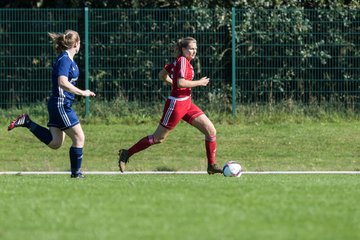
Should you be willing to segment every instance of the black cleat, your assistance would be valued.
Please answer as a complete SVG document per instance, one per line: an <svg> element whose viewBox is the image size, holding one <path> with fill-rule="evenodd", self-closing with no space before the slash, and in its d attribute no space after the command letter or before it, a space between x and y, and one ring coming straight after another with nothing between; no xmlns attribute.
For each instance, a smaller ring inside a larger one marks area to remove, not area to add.
<svg viewBox="0 0 360 240"><path fill-rule="evenodd" d="M8 131L9 131L17 127L28 127L31 120L30 119L28 115L29 114L23 114L19 116L10 123L8 127Z"/></svg>
<svg viewBox="0 0 360 240"><path fill-rule="evenodd" d="M85 178L85 176L81 173L77 173L75 174L71 174L71 178Z"/></svg>
<svg viewBox="0 0 360 240"><path fill-rule="evenodd" d="M218 174L222 174L223 172L222 168L219 167L215 164L208 164L207 173L210 175L220 173Z"/></svg>
<svg viewBox="0 0 360 240"><path fill-rule="evenodd" d="M128 150L124 149L120 149L118 155L119 155L119 159L118 163L119 169L122 173L123 172L125 171L125 166L129 160L128 154Z"/></svg>

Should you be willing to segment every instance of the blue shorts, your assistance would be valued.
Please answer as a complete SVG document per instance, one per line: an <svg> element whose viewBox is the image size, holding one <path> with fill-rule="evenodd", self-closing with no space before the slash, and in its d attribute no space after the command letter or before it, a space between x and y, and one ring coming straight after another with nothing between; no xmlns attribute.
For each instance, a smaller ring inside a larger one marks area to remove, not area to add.
<svg viewBox="0 0 360 240"><path fill-rule="evenodd" d="M55 97L51 97L49 100L48 105L49 121L47 125L49 127L54 127L58 128L62 130L65 130L79 124L79 119L75 111L71 108L73 103L62 98Z"/></svg>

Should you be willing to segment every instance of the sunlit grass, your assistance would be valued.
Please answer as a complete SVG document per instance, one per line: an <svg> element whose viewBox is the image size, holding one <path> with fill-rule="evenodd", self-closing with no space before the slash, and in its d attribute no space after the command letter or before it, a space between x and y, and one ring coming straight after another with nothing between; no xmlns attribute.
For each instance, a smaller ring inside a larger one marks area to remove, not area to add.
<svg viewBox="0 0 360 240"><path fill-rule="evenodd" d="M76 180L64 175L0 176L1 187L0 192L1 197L0 234L2 240L15 239L119 239L240 239L277 239L358 239L360 235L358 228L360 222L358 177L354 175L245 175L238 178L226 178L221 176L197 175L89 175L86 179Z"/></svg>

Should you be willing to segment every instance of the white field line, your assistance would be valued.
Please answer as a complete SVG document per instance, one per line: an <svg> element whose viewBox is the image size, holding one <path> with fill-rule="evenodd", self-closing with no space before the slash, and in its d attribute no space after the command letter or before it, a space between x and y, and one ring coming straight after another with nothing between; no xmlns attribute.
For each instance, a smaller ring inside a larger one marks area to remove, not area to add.
<svg viewBox="0 0 360 240"><path fill-rule="evenodd" d="M143 174L143 175L147 174L154 175L179 175L183 174L187 175L204 174L208 173L205 171L131 171L123 173L116 171L86 171L82 173L85 175L139 175ZM244 171L243 174L259 175L280 174L360 174L360 171ZM0 175L47 175L66 174L70 174L70 172L64 171L22 171L24 172L18 171L4 171L0 173Z"/></svg>

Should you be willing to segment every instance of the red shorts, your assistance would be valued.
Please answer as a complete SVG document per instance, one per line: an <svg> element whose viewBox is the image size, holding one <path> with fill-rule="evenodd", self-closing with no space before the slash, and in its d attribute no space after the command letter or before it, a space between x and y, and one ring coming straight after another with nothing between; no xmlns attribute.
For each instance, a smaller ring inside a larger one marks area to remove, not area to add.
<svg viewBox="0 0 360 240"><path fill-rule="evenodd" d="M203 114L205 114L203 112L199 107L192 103L191 97L181 98L177 98L170 96L167 100L164 108L162 117L160 121L160 124L164 127L169 129L173 129L178 123L181 119L191 124L194 119Z"/></svg>

